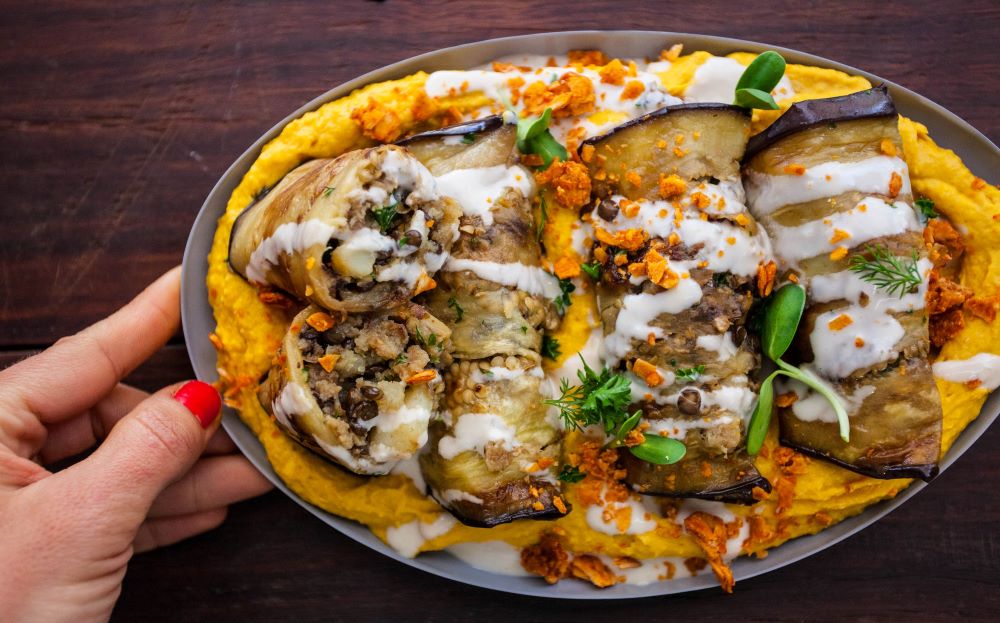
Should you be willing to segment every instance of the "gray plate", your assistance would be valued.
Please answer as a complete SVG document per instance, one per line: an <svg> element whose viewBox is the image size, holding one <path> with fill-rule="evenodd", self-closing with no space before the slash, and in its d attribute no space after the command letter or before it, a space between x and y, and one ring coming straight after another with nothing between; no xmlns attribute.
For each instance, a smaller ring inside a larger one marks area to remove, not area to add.
<svg viewBox="0 0 1000 623"><path fill-rule="evenodd" d="M783 48L727 38L677 33L632 31L579 31L510 37L463 45L428 53L373 71L328 91L279 122L236 160L209 194L195 222L184 252L182 286L183 328L188 351L198 379L216 381L216 353L206 337L215 327L205 285L207 258L217 222L231 194L267 142L274 138L289 121L370 83L400 78L420 70L464 69L480 65L501 56L520 53L561 54L571 49L600 49L612 56L640 58L657 54L674 43L683 43L686 50L704 50L718 55L738 51L760 52L769 49L778 50L789 62L837 69L888 85L899 112L926 125L936 142L957 152L972 171L994 183L996 172L1000 170L1000 151L986 137L946 109L906 89L871 74L823 58ZM338 531L384 555L433 574L480 587L526 595L575 599L617 599L673 594L718 586L711 572L695 577L640 586L619 585L602 591L582 582L566 581L550 587L537 578L501 576L475 569L445 552L433 552L409 560L388 547L362 525L337 517L309 504L288 489L273 471L258 440L231 409L225 410L223 426L250 461L289 497ZM764 560L741 558L733 563L734 576L739 581L779 568L840 542L890 512L927 486L917 481L895 498L872 506L861 514L812 536L798 538L772 550ZM978 418L961 434L940 465L943 472L991 425L1000 410L1000 392L992 393Z"/></svg>

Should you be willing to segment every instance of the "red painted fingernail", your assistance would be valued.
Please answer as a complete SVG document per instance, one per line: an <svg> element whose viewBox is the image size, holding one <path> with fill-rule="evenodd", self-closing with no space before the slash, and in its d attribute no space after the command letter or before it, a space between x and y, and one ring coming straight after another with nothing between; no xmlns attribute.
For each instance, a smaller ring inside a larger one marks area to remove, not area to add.
<svg viewBox="0 0 1000 623"><path fill-rule="evenodd" d="M189 381L176 391L173 398L182 404L196 417L203 428L208 428L219 414L221 407L221 399L219 394L213 386L200 381Z"/></svg>

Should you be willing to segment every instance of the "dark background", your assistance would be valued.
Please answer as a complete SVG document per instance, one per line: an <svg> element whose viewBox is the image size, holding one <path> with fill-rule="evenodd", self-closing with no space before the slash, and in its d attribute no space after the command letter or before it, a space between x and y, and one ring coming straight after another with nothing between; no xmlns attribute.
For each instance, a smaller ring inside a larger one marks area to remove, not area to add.
<svg viewBox="0 0 1000 623"><path fill-rule="evenodd" d="M499 2L179 2L119 0L115 2L0 2L0 301L0 368L111 312L180 259L188 231L203 200L219 176L248 145L289 112L333 86L372 69L433 49L486 38L553 30L594 29L649 29L724 35L787 46L860 67L915 90L958 114L996 142L1000 135L997 107L997 40L1000 35L1000 2L770 2L755 8L751 3ZM867 619L892 620L994 620L1000 610L1000 568L998 430L996 426L926 491L863 533L793 566L738 584L732 597L714 589L680 597L601 603L561 602L505 595L450 582L400 565L348 540L276 493L235 507L225 525L213 533L132 560L115 621L507 620L512 621L712 619L773 620ZM129 380L150 390L192 375L180 335ZM997 172L977 172L994 183Z"/></svg>

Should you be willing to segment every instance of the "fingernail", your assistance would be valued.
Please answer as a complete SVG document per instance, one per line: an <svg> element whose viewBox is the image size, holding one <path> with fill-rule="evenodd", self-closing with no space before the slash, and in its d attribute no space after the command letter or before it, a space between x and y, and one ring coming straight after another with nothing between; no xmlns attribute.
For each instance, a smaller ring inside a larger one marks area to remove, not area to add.
<svg viewBox="0 0 1000 623"><path fill-rule="evenodd" d="M176 391L173 398L185 406L199 421L202 428L208 428L219 414L221 407L221 398L215 388L208 384L200 381L189 381Z"/></svg>

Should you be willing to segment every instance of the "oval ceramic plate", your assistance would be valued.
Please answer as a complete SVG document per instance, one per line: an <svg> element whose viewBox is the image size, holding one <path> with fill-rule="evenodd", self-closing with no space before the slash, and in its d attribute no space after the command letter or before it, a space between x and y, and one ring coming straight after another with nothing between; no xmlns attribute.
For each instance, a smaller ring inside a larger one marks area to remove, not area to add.
<svg viewBox="0 0 1000 623"><path fill-rule="evenodd" d="M332 89L288 116L259 139L227 170L206 199L189 236L183 260L182 304L184 334L188 351L198 378L207 381L217 380L215 351L206 336L216 327L206 292L207 258L218 218L223 214L228 198L267 142L273 139L289 121L370 83L400 78L420 70L469 69L505 55L524 53L555 55L574 49L599 49L611 56L639 58L656 56L663 48L682 42L686 51L703 50L719 55L737 51L759 52L768 49L778 50L789 62L837 69L888 85L899 112L926 125L936 142L957 152L973 172L989 181L1000 168L1000 151L981 133L942 107L906 89L862 71L812 55L758 43L718 37L662 32L622 31L583 31L539 34L484 41L431 52L373 71ZM718 586L712 573L704 573L696 577L656 583L646 586L619 585L602 591L582 582L566 581L550 587L537 578L503 576L475 569L446 552L425 553L414 559L405 558L380 541L365 526L337 517L305 502L285 486L272 469L258 440L232 410L227 409L222 424L245 455L284 493L338 531L380 553L411 566L450 579L490 589L544 597L582 599L607 599L644 597L685 592ZM798 538L771 550L765 559L739 558L731 565L737 582L787 565L841 541L895 509L927 485L917 481L895 498L875 505L860 514L812 536ZM1000 413L1000 392L993 392L979 417L966 428L942 461L941 470L948 468L986 429Z"/></svg>

